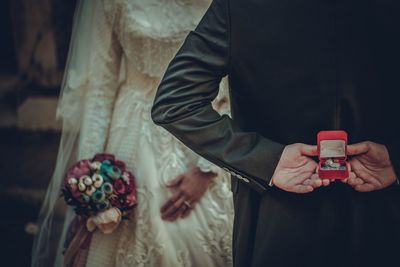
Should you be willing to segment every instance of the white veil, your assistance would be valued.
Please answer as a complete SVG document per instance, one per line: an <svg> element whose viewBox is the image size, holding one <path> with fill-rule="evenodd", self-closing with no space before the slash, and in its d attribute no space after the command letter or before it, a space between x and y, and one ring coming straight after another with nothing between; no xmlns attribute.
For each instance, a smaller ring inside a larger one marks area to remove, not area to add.
<svg viewBox="0 0 400 267"><path fill-rule="evenodd" d="M66 207L64 201L61 197L61 187L65 170L79 158L78 146L79 142L79 135L82 123L82 117L89 72L89 63L94 54L91 48L93 40L91 36L93 33L94 14L102 6L102 1L94 0L80 0L77 5L74 17L74 22L67 63L63 80L57 113L57 117L62 119L63 123L63 129L55 169L51 180L38 218L39 230L37 235L34 241L32 253L32 266L39 267L58 266L62 266L62 252L67 228L74 215L71 209Z"/></svg>

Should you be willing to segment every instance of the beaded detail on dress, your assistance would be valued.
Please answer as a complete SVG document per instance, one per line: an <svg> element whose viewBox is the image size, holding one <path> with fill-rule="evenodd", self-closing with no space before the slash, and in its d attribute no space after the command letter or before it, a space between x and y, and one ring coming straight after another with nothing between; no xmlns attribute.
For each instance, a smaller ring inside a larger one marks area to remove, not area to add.
<svg viewBox="0 0 400 267"><path fill-rule="evenodd" d="M117 25L118 36L127 56L142 73L155 77L161 77L168 64L182 43L185 37L189 31L195 28L210 1L206 0L138 0L129 1L117 0L114 5L107 1L106 8L115 13L121 14L118 19L113 19Z"/></svg>

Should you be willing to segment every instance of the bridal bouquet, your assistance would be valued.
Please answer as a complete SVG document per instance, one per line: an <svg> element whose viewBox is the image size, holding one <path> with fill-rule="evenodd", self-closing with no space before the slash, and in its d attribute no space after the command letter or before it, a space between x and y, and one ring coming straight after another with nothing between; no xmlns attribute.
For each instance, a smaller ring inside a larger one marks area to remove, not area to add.
<svg viewBox="0 0 400 267"><path fill-rule="evenodd" d="M93 232L97 228L104 233L111 233L117 228L122 218L126 217L130 211L137 204L135 178L132 173L126 170L125 163L115 159L114 155L108 154L96 154L91 160L81 160L75 163L66 173L64 179L64 185L62 191L65 200L67 204L73 207L76 214L86 221L86 227L89 232Z"/></svg>

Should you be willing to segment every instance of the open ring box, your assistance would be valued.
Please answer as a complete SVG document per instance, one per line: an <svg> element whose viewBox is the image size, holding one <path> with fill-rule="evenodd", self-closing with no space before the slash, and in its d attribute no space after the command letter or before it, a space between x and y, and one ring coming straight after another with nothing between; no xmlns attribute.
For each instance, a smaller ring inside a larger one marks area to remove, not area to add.
<svg viewBox="0 0 400 267"><path fill-rule="evenodd" d="M348 178L349 174L349 170L347 166L347 149L348 136L346 132L338 130L339 131L320 131L317 136L317 142L319 162L318 174L321 179L344 179Z"/></svg>

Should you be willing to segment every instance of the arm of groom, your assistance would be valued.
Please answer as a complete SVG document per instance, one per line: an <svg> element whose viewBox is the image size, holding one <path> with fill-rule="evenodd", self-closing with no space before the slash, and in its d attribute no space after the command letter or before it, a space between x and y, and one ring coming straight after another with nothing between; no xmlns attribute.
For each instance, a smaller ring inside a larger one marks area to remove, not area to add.
<svg viewBox="0 0 400 267"><path fill-rule="evenodd" d="M169 131L194 151L248 184L254 189L261 192L267 188L282 153L284 146L266 138L255 132L245 132L227 115L220 116L212 107L211 102L217 95L221 78L229 74L229 18L226 0L214 0L197 28L189 34L180 50L170 64L158 89L152 110L153 121Z"/></svg>

